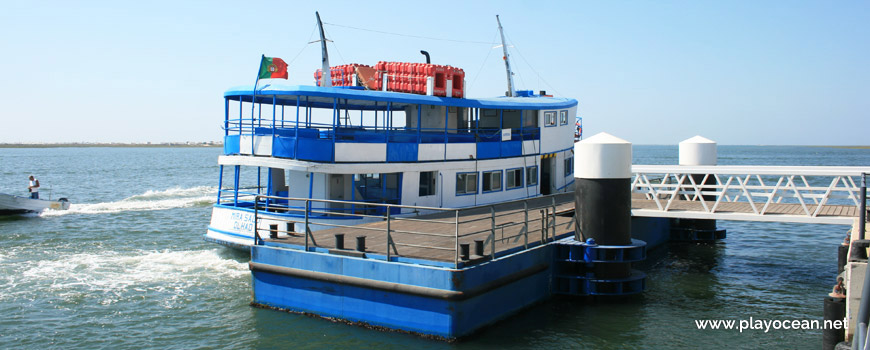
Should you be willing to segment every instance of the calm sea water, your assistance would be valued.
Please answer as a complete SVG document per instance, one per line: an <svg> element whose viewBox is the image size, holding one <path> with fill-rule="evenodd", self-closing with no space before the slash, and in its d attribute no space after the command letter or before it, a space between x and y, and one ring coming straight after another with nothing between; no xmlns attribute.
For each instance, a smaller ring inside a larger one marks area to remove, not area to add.
<svg viewBox="0 0 870 350"><path fill-rule="evenodd" d="M765 346L816 349L821 346L821 331L799 330L758 331L696 330L694 319L822 319L822 299L835 281L836 246L849 230L846 226L728 222L719 221L728 231L728 239L715 245L673 244L651 251L649 260L637 267L648 273L649 292L623 303L591 304L569 299L555 299L535 306L464 341L452 345L403 334L380 332L309 317L250 307L250 275L246 265L248 256L201 240L216 196L218 148L52 148L48 149L0 149L0 192L26 195L27 176L34 173L42 184L42 197L67 197L74 203L69 211L0 218L0 349L112 349L217 348L240 349L299 348L542 348L611 349L632 348L757 348ZM870 151L813 147L719 146L720 164L817 165L870 165ZM677 146L634 146L635 164L676 164Z"/></svg>

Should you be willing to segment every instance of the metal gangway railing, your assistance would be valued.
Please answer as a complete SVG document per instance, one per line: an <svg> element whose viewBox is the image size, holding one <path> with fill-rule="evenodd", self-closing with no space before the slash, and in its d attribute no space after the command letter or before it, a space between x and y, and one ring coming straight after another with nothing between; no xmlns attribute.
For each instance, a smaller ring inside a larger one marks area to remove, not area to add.
<svg viewBox="0 0 870 350"><path fill-rule="evenodd" d="M856 217L860 203L859 185L862 173L870 173L870 167L821 166L685 166L663 165L633 165L632 192L653 203L642 209L662 212L691 211L713 214L725 212L742 215L744 220L757 220L764 216L799 217L804 222L852 224L850 217Z"/></svg>
<svg viewBox="0 0 870 350"><path fill-rule="evenodd" d="M315 231L337 229L347 232L369 233L371 238L378 239L374 244L378 253L385 253L387 261L397 261L392 257L404 255L402 250L432 251L421 258L431 257L435 260L452 260L454 268L458 268L461 261L469 260L470 241L475 240L475 254L480 258L496 259L505 253L528 249L554 240L556 236L572 231L566 230L573 222L573 217L564 216L573 211L564 207L574 201L573 192L463 208L443 208L363 202L256 195L254 208L255 244L262 245L266 238L303 238L304 249L309 252L313 246L326 247L317 243ZM353 220L354 224L343 224L328 218ZM557 232L559 223L565 226L565 232ZM280 203L294 203L300 205L284 205ZM345 210L352 207L356 210ZM313 231L312 226L319 228ZM412 257L420 258L419 254Z"/></svg>

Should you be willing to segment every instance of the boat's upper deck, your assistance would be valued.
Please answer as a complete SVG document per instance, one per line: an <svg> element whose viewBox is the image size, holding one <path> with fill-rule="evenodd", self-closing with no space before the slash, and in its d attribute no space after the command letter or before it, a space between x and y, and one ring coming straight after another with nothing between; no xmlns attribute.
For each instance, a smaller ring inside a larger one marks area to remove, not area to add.
<svg viewBox="0 0 870 350"><path fill-rule="evenodd" d="M574 99L532 95L527 97L465 98L440 97L387 91L376 91L339 87L289 86L267 84L253 91L253 86L235 87L225 92L225 154L259 155L319 162L408 162L506 158L550 153L569 149L573 141L574 119L577 103Z"/></svg>
<svg viewBox="0 0 870 350"><path fill-rule="evenodd" d="M387 91L375 91L342 87L322 87L298 85L293 86L277 85L265 85L258 88L256 94L256 102L263 104L276 104L280 106L296 106L329 109L333 109L336 103L341 103L343 108L354 110L374 110L385 111L389 109L396 110L415 105L424 105L492 109L529 110L564 109L575 107L578 102L574 99L536 95L528 97L461 98L431 96ZM254 96L253 85L229 88L224 94L226 99L236 101L251 102Z"/></svg>

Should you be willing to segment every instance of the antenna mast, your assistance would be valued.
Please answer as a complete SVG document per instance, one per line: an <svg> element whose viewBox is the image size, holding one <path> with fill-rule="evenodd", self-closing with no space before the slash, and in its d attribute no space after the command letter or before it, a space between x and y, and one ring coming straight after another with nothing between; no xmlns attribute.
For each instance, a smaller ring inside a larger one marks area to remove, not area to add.
<svg viewBox="0 0 870 350"><path fill-rule="evenodd" d="M500 33L505 62L508 85L507 97L514 97L514 89L513 74L511 70L509 56L506 43L505 42L505 38L503 33L503 29L498 15L496 15L498 24L498 28Z"/></svg>
<svg viewBox="0 0 870 350"><path fill-rule="evenodd" d="M324 34L323 26L318 12L316 11L317 24L319 29L321 46L322 48L322 73L321 82L320 86L325 87L332 87L331 78L330 68L327 49L326 44L326 40Z"/></svg>

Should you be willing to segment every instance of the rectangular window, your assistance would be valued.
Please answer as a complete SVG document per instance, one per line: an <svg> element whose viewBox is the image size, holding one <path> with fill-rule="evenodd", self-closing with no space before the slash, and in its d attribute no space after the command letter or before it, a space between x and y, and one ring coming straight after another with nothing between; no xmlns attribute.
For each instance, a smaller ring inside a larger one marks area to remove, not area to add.
<svg viewBox="0 0 870 350"><path fill-rule="evenodd" d="M506 190L523 187L523 168L517 168L515 169L511 169L507 170L506 175Z"/></svg>
<svg viewBox="0 0 870 350"><path fill-rule="evenodd" d="M564 170L565 176L567 176L572 175L574 171L574 166L573 157L569 157L564 160L564 164L565 168Z"/></svg>
<svg viewBox="0 0 870 350"><path fill-rule="evenodd" d="M419 193L420 197L435 195L436 188L435 184L437 173L435 170L430 172L420 172Z"/></svg>
<svg viewBox="0 0 870 350"><path fill-rule="evenodd" d="M473 194L477 193L477 173L458 173L456 176L456 195Z"/></svg>
<svg viewBox="0 0 870 350"><path fill-rule="evenodd" d="M567 110L563 110L561 111L560 112L560 125L567 125L568 121L568 112Z"/></svg>
<svg viewBox="0 0 870 350"><path fill-rule="evenodd" d="M483 172L482 182L483 181L482 187L483 192L487 192L500 191L502 188L502 171L495 171Z"/></svg>
<svg viewBox="0 0 870 350"><path fill-rule="evenodd" d="M538 110L527 110L523 112L523 128L538 128Z"/></svg>
<svg viewBox="0 0 870 350"><path fill-rule="evenodd" d="M527 186L532 186L537 185L538 181L538 167L536 166L530 166L526 168L526 172Z"/></svg>
<svg viewBox="0 0 870 350"><path fill-rule="evenodd" d="M554 111L544 112L545 126L555 126L556 124L556 112Z"/></svg>

